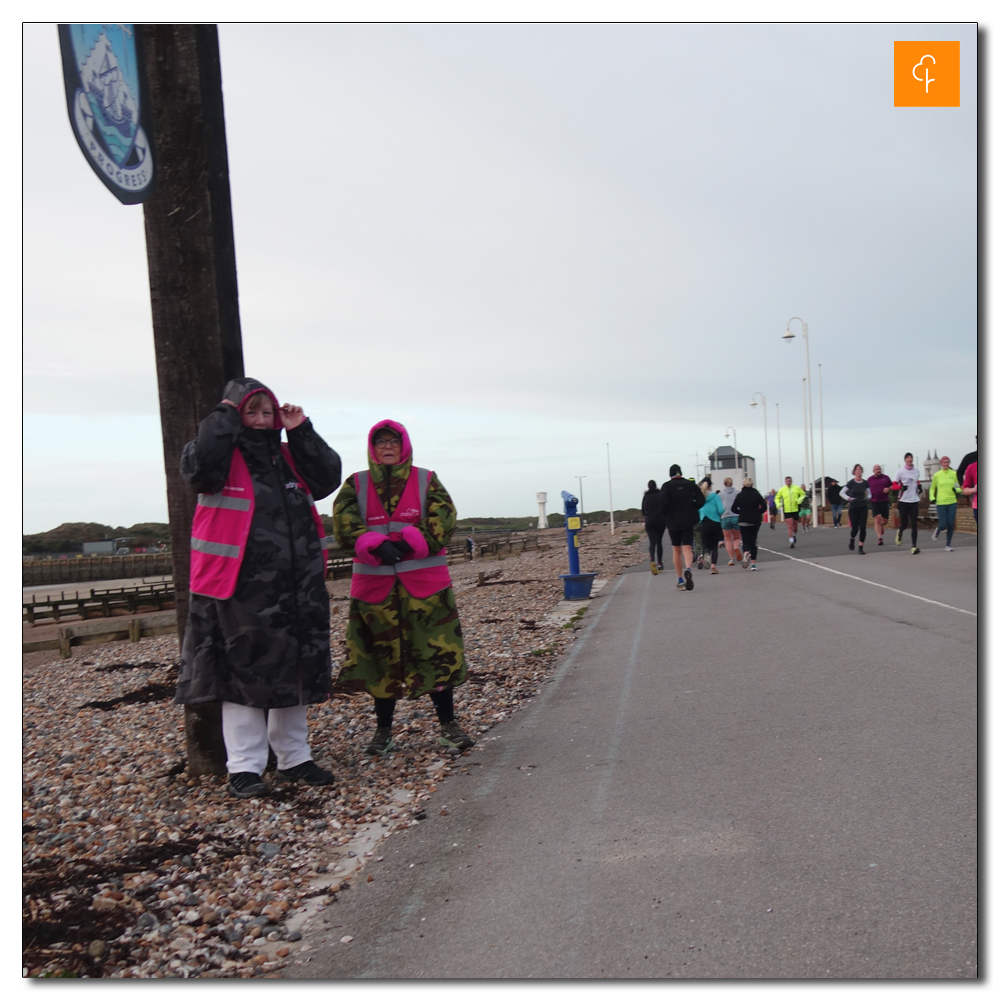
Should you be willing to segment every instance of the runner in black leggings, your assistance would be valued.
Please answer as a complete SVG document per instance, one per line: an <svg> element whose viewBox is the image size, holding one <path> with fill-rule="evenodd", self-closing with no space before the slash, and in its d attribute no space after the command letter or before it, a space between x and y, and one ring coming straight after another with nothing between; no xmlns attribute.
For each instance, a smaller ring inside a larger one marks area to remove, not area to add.
<svg viewBox="0 0 1000 1000"><path fill-rule="evenodd" d="M866 527L868 515L868 503L871 497L871 491L868 483L863 477L863 468L859 463L854 466L852 478L842 489L841 495L848 503L848 513L851 529L849 544L849 549L853 551L855 547L855 538L859 536L858 549L858 554L864 554L864 544L866 537Z"/></svg>
<svg viewBox="0 0 1000 1000"><path fill-rule="evenodd" d="M763 515L767 509L767 503L755 488L753 478L747 477L742 480L742 489L732 503L732 510L738 514L741 537L744 553L742 564L745 569L749 565L751 570L756 571L757 547L757 537L761 524Z"/></svg>
<svg viewBox="0 0 1000 1000"><path fill-rule="evenodd" d="M901 545L904 532L909 524L911 532L911 554L919 554L920 550L917 545L918 533L918 519L920 494L919 471L914 463L912 453L906 453L903 464L896 473L894 487L899 490L897 510L899 518L899 527L896 533L895 545Z"/></svg>
<svg viewBox="0 0 1000 1000"><path fill-rule="evenodd" d="M663 546L662 539L666 526L660 501L659 490L654 480L649 480L648 488L642 499L642 506L641 510L644 517L645 527L649 542L649 550L650 568L653 575L657 575L659 571L663 569Z"/></svg>

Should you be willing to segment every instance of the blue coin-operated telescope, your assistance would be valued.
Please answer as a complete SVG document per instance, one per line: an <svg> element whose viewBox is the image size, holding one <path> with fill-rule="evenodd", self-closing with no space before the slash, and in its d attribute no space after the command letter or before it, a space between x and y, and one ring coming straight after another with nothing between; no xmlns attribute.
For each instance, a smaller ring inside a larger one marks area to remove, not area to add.
<svg viewBox="0 0 1000 1000"><path fill-rule="evenodd" d="M582 527L581 517L577 515L578 498L563 490L561 494L564 502L565 523L569 557L569 573L559 575L564 581L564 599L569 600L587 600L590 596L592 583L597 573L580 573L579 558L579 533Z"/></svg>

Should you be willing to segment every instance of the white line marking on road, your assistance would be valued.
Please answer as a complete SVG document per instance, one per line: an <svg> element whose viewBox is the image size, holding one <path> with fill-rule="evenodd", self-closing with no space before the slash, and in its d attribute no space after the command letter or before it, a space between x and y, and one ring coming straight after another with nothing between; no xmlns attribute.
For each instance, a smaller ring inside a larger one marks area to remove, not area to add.
<svg viewBox="0 0 1000 1000"><path fill-rule="evenodd" d="M779 551L769 549L763 546L758 546L760 550L773 554L839 575L919 600L978 618L978 613L956 607L901 590L851 574L833 569L799 557L795 557Z"/></svg>

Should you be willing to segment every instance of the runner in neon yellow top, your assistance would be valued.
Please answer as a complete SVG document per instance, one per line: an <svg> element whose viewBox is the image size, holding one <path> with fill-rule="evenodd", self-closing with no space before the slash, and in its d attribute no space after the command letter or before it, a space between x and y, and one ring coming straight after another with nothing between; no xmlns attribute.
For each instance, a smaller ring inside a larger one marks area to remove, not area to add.
<svg viewBox="0 0 1000 1000"><path fill-rule="evenodd" d="M799 509L801 501L806 497L805 491L798 486L793 485L792 476L785 476L785 486L778 490L775 496L775 504L783 511L788 531L789 544L791 548L795 547L797 533L799 522Z"/></svg>
<svg viewBox="0 0 1000 1000"><path fill-rule="evenodd" d="M932 478L929 494L930 502L937 505L938 525L931 538L936 541L942 529L946 531L946 551L954 551L951 545L955 528L957 505L957 496L963 491L955 470L950 468L950 457L944 456L940 459L942 467Z"/></svg>

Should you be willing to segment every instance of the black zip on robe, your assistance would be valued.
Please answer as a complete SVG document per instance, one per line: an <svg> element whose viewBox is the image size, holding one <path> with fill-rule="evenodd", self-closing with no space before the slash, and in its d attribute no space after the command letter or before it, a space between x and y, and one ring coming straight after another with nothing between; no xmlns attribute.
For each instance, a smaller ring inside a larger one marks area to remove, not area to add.
<svg viewBox="0 0 1000 1000"><path fill-rule="evenodd" d="M182 647L176 704L227 701L259 708L280 708L323 701L331 691L331 661L329 631L329 599L324 582L322 550L308 499L280 451L280 431L245 428L237 408L221 403L200 425L197 439L184 446L180 472L193 491L217 493L226 482L234 448L240 449L254 485L254 512L234 595L227 601L191 593L189 618ZM299 475L317 502L331 494L341 482L341 460L306 421L286 432L290 452ZM254 379L238 379L228 384L225 396L238 404L255 391L270 391Z"/></svg>

